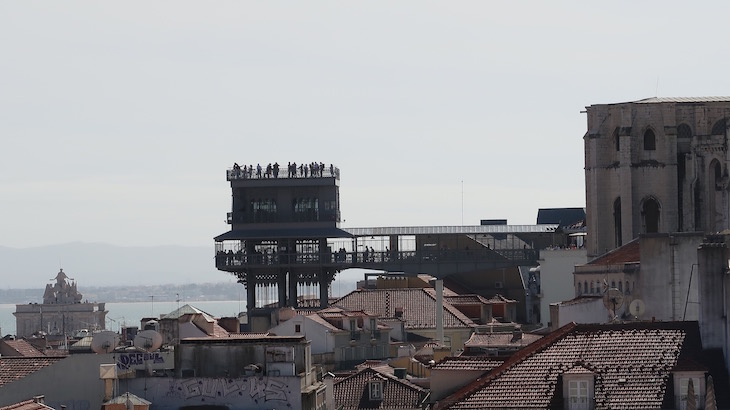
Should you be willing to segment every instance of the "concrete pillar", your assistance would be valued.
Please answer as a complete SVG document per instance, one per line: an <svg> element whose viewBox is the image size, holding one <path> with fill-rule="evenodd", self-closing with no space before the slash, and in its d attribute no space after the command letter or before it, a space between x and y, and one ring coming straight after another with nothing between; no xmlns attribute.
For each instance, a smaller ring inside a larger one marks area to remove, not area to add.
<svg viewBox="0 0 730 410"><path fill-rule="evenodd" d="M436 296L436 338L438 342L444 343L443 313L443 279L438 279L435 284Z"/></svg>
<svg viewBox="0 0 730 410"><path fill-rule="evenodd" d="M325 401L327 410L336 410L334 398L334 374L329 372L323 376L325 386Z"/></svg>
<svg viewBox="0 0 730 410"><path fill-rule="evenodd" d="M726 316L727 306L728 260L728 249L723 236L716 235L708 237L698 250L698 278L700 307L699 324L703 348L720 348L727 349L725 341L727 337L727 320Z"/></svg>
<svg viewBox="0 0 730 410"><path fill-rule="evenodd" d="M287 303L287 273L284 271L280 271L277 275L278 304L278 307L285 307Z"/></svg>
<svg viewBox="0 0 730 410"><path fill-rule="evenodd" d="M640 231L641 227L641 221L634 221L634 215L641 215L638 208L639 204L634 202L633 193L631 158L631 135L620 135L620 150L619 156L620 160L619 174L620 186L619 190L621 199L621 221L622 245L626 244L636 237ZM636 212L633 211L636 207Z"/></svg>
<svg viewBox="0 0 730 410"><path fill-rule="evenodd" d="M327 307L329 302L329 272L323 271L320 273L319 280L320 302L320 307L323 308Z"/></svg>

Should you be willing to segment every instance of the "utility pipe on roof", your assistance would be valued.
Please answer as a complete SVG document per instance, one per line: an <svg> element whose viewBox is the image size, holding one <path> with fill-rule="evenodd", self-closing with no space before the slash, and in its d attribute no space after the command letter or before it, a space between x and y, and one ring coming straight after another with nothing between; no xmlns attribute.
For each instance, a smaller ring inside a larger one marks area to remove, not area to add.
<svg viewBox="0 0 730 410"><path fill-rule="evenodd" d="M443 279L437 279L435 283L436 289L436 338L440 343L444 342L443 314Z"/></svg>

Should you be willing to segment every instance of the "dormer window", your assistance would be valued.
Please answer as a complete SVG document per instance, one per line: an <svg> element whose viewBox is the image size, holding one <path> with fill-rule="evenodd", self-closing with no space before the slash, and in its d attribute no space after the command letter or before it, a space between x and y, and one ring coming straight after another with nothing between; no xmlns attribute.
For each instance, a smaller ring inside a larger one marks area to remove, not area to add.
<svg viewBox="0 0 730 410"><path fill-rule="evenodd" d="M569 391L569 398L568 402L569 404L568 408L571 410L578 410L589 409L588 402L589 402L588 389L589 384L587 380L570 380L568 389Z"/></svg>
<svg viewBox="0 0 730 410"><path fill-rule="evenodd" d="M563 384L564 410L590 410L594 409L594 381L595 375L592 371L580 364L575 364L577 365L563 374Z"/></svg>
<svg viewBox="0 0 730 410"><path fill-rule="evenodd" d="M705 390L705 371L675 371L673 375L675 391L675 404L677 409L687 409L687 404L689 391L690 379L692 384L692 388L698 408L704 408Z"/></svg>
<svg viewBox="0 0 730 410"><path fill-rule="evenodd" d="M383 399L383 381L369 381L369 399L373 401L379 401Z"/></svg>

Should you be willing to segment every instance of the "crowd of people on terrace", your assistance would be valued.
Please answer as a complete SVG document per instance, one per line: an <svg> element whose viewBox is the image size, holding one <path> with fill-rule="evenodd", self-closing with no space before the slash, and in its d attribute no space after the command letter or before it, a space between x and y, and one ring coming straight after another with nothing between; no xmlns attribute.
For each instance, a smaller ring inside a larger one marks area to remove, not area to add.
<svg viewBox="0 0 730 410"><path fill-rule="evenodd" d="M279 178L280 166L277 161L274 163L269 163L263 168L259 162L255 167L252 165L247 166L243 164L242 168L238 163L234 163L232 170L235 178L259 179L262 178ZM327 169L326 165L322 162L312 162L308 164L301 164L299 165L295 162L289 162L287 166L287 178L310 177L323 177L324 173ZM335 176L335 169L332 163L329 166L329 176Z"/></svg>

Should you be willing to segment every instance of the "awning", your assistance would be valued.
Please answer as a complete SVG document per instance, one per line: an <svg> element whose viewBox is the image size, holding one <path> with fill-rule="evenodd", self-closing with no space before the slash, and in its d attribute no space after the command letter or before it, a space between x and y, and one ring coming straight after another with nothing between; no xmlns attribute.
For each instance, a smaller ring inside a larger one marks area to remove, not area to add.
<svg viewBox="0 0 730 410"><path fill-rule="evenodd" d="M233 230L220 235L213 238L217 242L221 242L227 240L240 240L259 239L263 240L272 239L302 239L325 238L352 238L353 235L341 229L334 227L327 227L323 228L296 228L274 229L247 229Z"/></svg>

